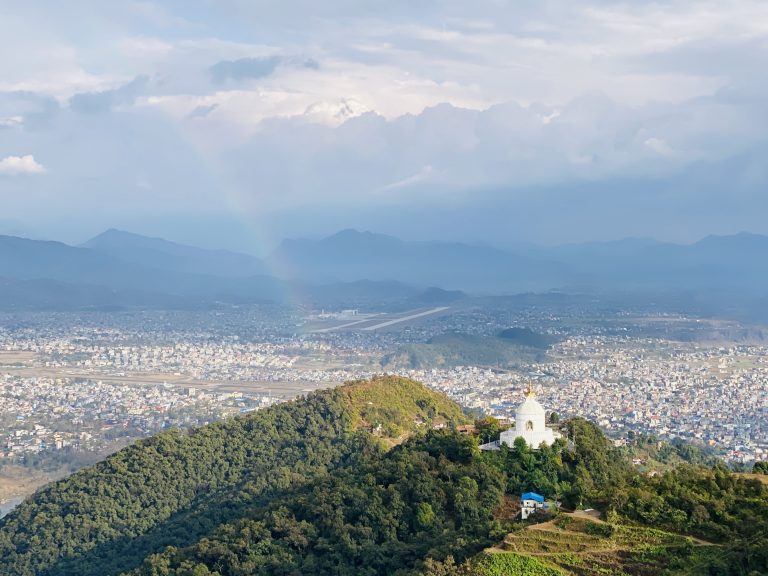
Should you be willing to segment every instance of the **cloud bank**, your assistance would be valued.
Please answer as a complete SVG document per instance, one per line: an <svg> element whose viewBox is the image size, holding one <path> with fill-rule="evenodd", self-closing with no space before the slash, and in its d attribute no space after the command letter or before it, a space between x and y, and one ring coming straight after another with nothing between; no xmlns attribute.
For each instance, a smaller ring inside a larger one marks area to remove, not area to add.
<svg viewBox="0 0 768 576"><path fill-rule="evenodd" d="M0 63L0 157L9 162L4 175L49 172L46 178L2 179L0 187L25 193L4 195L6 215L38 230L66 236L118 225L156 234L225 235L239 227L247 231L226 241L234 247L250 233L268 237L321 234L337 227L369 227L413 237L440 236L498 242L590 240L633 234L680 240L744 229L768 233L768 222L756 216L768 210L768 65L768 5L758 0L709 1L675 0L659 3L572 2L553 0L531 3L432 1L415 5L400 0L371 6L339 0L321 3L299 0L280 3L221 1L214 13L204 1L105 3L77 0L63 8L35 0L6 9L0 22L0 49L17 56ZM186 231L173 222L193 222Z"/></svg>

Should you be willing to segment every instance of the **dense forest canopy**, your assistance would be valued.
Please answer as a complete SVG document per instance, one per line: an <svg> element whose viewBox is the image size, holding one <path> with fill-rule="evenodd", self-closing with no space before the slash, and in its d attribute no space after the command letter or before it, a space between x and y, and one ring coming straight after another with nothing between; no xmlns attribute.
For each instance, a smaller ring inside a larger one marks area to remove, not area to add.
<svg viewBox="0 0 768 576"><path fill-rule="evenodd" d="M564 573L541 558L488 557L480 553L522 526L514 520L515 498L531 489L569 509L591 507L601 510L612 526L639 526L697 536L712 544L703 556L698 548L674 544L680 573L759 574L768 566L768 487L758 480L734 475L722 466L682 465L653 477L638 473L594 425L579 417L562 424L566 439L534 450L522 441L496 452L479 452L480 438L454 431L466 418L456 404L408 379L382 377L316 393L302 399L186 433L173 430L126 448L105 461L43 489L0 522L0 576L108 575L155 576L218 576L328 574L380 575L525 573L541 565L553 574ZM478 422L481 434L495 428L488 419ZM669 551L654 544L658 556Z"/></svg>

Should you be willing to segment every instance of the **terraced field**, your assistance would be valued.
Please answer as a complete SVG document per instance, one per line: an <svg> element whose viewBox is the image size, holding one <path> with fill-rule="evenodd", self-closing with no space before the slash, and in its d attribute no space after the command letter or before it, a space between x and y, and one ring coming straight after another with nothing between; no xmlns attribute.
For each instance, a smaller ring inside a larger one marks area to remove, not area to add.
<svg viewBox="0 0 768 576"><path fill-rule="evenodd" d="M557 574L583 576L616 575L659 576L663 574L701 574L701 569L722 553L720 547L688 537L653 529L612 524L567 514L563 514L553 521L531 526L509 534L498 547L487 550L483 558L479 559L474 572L479 576L492 576L498 574ZM514 566L516 571L505 570L506 565Z"/></svg>

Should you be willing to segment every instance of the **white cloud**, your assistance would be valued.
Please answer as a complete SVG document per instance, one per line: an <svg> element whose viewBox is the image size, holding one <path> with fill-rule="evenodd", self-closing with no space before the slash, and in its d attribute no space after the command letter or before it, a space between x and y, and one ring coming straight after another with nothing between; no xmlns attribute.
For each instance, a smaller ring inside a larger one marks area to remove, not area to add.
<svg viewBox="0 0 768 576"><path fill-rule="evenodd" d="M15 115L17 116L0 117L0 128L17 128L22 126L24 122L23 116Z"/></svg>
<svg viewBox="0 0 768 576"><path fill-rule="evenodd" d="M45 167L36 161L32 155L27 155L23 156L10 156L0 160L0 175L12 175L10 176L29 174L41 174L46 172Z"/></svg>
<svg viewBox="0 0 768 576"><path fill-rule="evenodd" d="M662 156L666 156L670 157L675 155L675 151L662 139L651 137L644 141L646 146L655 152Z"/></svg>

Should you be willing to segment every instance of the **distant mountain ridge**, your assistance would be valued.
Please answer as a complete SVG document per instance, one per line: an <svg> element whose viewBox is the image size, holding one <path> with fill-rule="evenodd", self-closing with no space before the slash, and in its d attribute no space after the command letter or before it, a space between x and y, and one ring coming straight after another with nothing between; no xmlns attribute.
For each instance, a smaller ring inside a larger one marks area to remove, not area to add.
<svg viewBox="0 0 768 576"><path fill-rule="evenodd" d="M253 256L222 250L202 249L112 229L77 247L58 242L32 240L10 236L0 237L0 308L41 307L48 309L89 306L168 306L170 301L182 306L286 300L288 294L300 294L309 305L349 307L415 303L453 303L473 295L497 295L556 290L574 294L619 294L672 295L701 302L714 309L732 309L748 315L768 296L768 236L744 233L727 236L709 236L689 246L638 239L570 245L549 248L518 246L517 251L453 242L406 241L387 235L346 230L320 240L285 240L265 261ZM27 294L21 286L32 281Z"/></svg>
<svg viewBox="0 0 768 576"><path fill-rule="evenodd" d="M266 259L275 267L295 278L318 281L387 280L398 279L419 286L438 286L445 289L478 292L514 292L549 289L568 282L573 274L567 264L549 262L545 259L510 253L500 249L453 242L404 241L391 236L348 229L318 241L300 240L286 240Z"/></svg>
<svg viewBox="0 0 768 576"><path fill-rule="evenodd" d="M768 267L761 264L768 261L768 237L749 233L740 233L727 236L709 236L695 243L686 245L646 241L621 241L560 247L546 251L546 255L556 260L568 262L582 273L588 280L585 285L601 289L631 289L671 291L689 291L714 294L768 295Z"/></svg>
<svg viewBox="0 0 768 576"><path fill-rule="evenodd" d="M321 240L285 240L267 260L291 277L319 281L367 279L374 280L403 279L415 285L432 286L478 293L507 293L561 289L573 291L606 291L615 290L732 292L750 294L768 294L768 266L761 266L760 262L768 262L768 237L747 233L724 236L710 236L690 245L670 244L647 239L635 239L567 245L550 248L518 247L515 251L451 242L405 241L382 234L345 230Z"/></svg>
<svg viewBox="0 0 768 576"><path fill-rule="evenodd" d="M265 274L266 268L261 260L253 256L220 249L216 250L197 248L168 241L161 238L153 238L114 229L110 229L82 244L82 247L117 258L123 261L155 268L180 272L228 277L244 277Z"/></svg>
<svg viewBox="0 0 768 576"><path fill-rule="evenodd" d="M0 236L0 277L17 280L46 280L80 286L89 286L105 288L118 292L134 291L149 294L208 300L219 298L238 300L273 299L280 296L282 289L276 279L263 276L254 276L236 279L201 273L185 272L181 270L182 266L156 267L151 264L127 261L110 254L83 247L74 247L58 242L30 240L16 237Z"/></svg>
<svg viewBox="0 0 768 576"><path fill-rule="evenodd" d="M363 304L375 306L416 297L421 290L398 281L369 281L326 284L283 280L263 273L251 274L264 268L260 260L252 256L220 250L205 250L123 232L111 230L77 247L58 242L33 240L0 235L0 310L38 309L43 310L102 309L131 307L148 308L192 308L265 302L285 303L299 294L304 302L321 306L356 307Z"/></svg>

